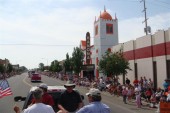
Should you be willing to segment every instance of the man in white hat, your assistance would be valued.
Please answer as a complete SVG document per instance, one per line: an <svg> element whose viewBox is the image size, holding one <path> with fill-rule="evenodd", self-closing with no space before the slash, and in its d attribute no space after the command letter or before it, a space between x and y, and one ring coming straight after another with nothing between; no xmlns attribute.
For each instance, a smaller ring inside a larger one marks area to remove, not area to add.
<svg viewBox="0 0 170 113"><path fill-rule="evenodd" d="M83 106L81 97L79 93L73 90L74 89L76 85L73 83L71 82L73 81L67 81L67 83L63 86L67 89L61 94L61 96L58 103L58 108L61 110L57 113L65 113L74 112L78 109L79 109Z"/></svg>
<svg viewBox="0 0 170 113"><path fill-rule="evenodd" d="M75 113L111 113L111 111L109 107L110 106L108 106L105 104L101 103L101 98L102 100L101 96L101 92L97 89L93 88L91 88L88 93L85 94L88 96L89 104L83 107L78 111Z"/></svg>

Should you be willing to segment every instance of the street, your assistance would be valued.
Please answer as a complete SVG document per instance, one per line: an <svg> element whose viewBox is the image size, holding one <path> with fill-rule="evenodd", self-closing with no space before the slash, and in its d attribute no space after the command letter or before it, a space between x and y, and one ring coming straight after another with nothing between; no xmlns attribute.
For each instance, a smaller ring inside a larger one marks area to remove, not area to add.
<svg viewBox="0 0 170 113"><path fill-rule="evenodd" d="M36 86L40 84L41 82L37 82L31 83L27 73L24 73L20 75L17 75L8 79L8 81L12 90L13 94L12 96L8 96L0 99L0 113L14 113L13 108L13 107L15 104L22 108L24 102L14 102L13 98L16 96L26 96L27 94L27 93L32 86ZM108 105L111 109L111 113L125 113L123 112L130 113L153 113L157 110L156 109L148 107L147 103L143 103L143 104L142 108L138 108L136 107L134 99L132 102L128 102L128 104L124 104L122 100L122 97L119 97L111 95L107 92L102 92L102 102ZM63 85L67 82L66 81L62 81L54 78L50 78L46 76L42 76L42 82L47 84L50 85ZM78 89L80 93L84 95L85 98L84 101L85 104L88 104L87 98L85 94L89 90L85 87L80 86L76 86L76 89Z"/></svg>

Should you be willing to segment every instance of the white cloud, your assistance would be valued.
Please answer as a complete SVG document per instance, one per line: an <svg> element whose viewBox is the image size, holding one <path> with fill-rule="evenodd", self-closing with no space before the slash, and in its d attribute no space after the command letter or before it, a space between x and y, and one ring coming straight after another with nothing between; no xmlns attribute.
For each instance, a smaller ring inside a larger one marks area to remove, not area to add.
<svg viewBox="0 0 170 113"><path fill-rule="evenodd" d="M35 60L39 62L42 61L41 57L45 57L49 59L49 61L55 59L60 60L65 59L65 56L67 52L71 55L72 51L73 51L73 47L79 46L80 42L80 40L84 40L85 38L86 32L90 32L92 37L93 32L93 28L94 16L95 15L97 11L95 9L88 7L80 9L73 8L71 9L56 9L51 12L47 14L40 12L34 12L34 15L28 18L29 17L19 17L14 20L11 18L12 19L7 19L1 18L0 20L0 24L3 26L0 26L0 31L3 37L1 37L1 43L8 44L12 44L10 43L17 44L36 44L47 45L45 46L38 46L40 45L34 46L8 46L10 45L5 46L1 46L2 48L0 50L2 53L1 59L3 57L7 57L12 63L16 63L15 59L20 59L20 61L25 62L24 64L28 64L27 66L30 67L34 67L38 65L35 61ZM28 59L32 61L30 62L35 62L30 64L26 63L28 61L24 59ZM9 53L5 51L10 51L11 48L13 51Z"/></svg>

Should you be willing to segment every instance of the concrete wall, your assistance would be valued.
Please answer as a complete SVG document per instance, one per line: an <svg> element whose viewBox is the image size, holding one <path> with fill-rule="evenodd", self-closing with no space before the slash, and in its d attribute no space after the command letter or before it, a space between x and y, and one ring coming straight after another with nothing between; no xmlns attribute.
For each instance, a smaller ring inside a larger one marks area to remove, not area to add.
<svg viewBox="0 0 170 113"><path fill-rule="evenodd" d="M128 53L129 57L128 55L127 57L134 59L134 50L133 52L134 48L134 40L130 40L130 41L123 43L123 51L124 53L130 51L132 52ZM135 67L134 65L135 61L133 60L129 60L129 63L132 70L129 70L127 71L128 73L126 77L130 79L131 83L134 79L135 77L135 69L134 71ZM121 80L122 82L124 81L122 80Z"/></svg>

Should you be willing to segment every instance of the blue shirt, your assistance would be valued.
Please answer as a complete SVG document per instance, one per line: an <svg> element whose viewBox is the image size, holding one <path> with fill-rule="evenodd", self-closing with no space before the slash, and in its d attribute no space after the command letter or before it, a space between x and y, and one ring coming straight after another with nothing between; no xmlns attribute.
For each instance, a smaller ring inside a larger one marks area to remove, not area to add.
<svg viewBox="0 0 170 113"><path fill-rule="evenodd" d="M111 113L110 109L107 105L100 102L91 102L91 103L83 107L78 111L75 113Z"/></svg>
<svg viewBox="0 0 170 113"><path fill-rule="evenodd" d="M164 82L163 85L164 89L167 89L169 85L169 83L168 82Z"/></svg>

